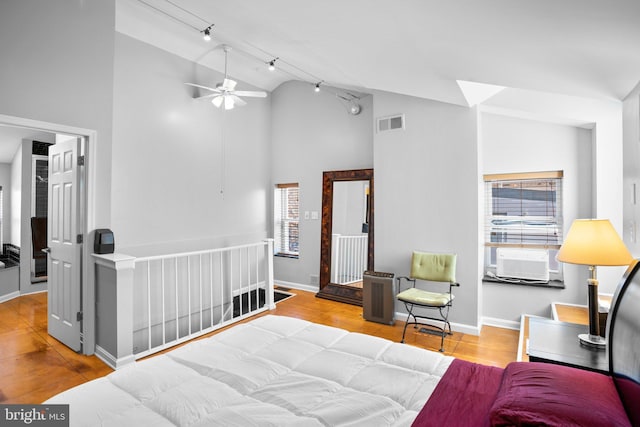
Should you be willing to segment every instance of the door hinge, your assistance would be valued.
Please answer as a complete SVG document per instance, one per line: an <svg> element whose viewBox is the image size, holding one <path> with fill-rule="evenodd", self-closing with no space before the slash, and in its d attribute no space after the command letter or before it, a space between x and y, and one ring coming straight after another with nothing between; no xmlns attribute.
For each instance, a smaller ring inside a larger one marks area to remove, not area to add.
<svg viewBox="0 0 640 427"><path fill-rule="evenodd" d="M78 234L77 237L77 243L79 244L83 243L83 236L82 234Z"/></svg>
<svg viewBox="0 0 640 427"><path fill-rule="evenodd" d="M83 319L83 313L79 311L78 313L77 311L77 321L82 321Z"/></svg>
<svg viewBox="0 0 640 427"><path fill-rule="evenodd" d="M77 161L78 166L84 166L85 164L85 156L78 156Z"/></svg>

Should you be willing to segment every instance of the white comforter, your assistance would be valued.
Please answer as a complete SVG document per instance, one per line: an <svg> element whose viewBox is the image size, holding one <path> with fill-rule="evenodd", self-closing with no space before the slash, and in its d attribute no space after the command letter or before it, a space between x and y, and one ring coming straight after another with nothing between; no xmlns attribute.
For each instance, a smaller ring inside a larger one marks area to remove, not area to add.
<svg viewBox="0 0 640 427"><path fill-rule="evenodd" d="M51 398L47 403L70 404L71 426L256 426L271 425L275 426L358 425L363 426L410 425L453 359L438 353L383 339L287 317L270 315L237 326L206 339L196 341L173 351L134 364L104 377L76 387Z"/></svg>

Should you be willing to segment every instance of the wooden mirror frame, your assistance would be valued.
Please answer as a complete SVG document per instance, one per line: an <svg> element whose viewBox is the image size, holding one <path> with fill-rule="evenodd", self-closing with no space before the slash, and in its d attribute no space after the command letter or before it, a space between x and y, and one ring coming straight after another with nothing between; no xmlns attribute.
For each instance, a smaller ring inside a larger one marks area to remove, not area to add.
<svg viewBox="0 0 640 427"><path fill-rule="evenodd" d="M331 283L331 246L333 203L333 183L340 181L369 181L369 215L368 248L367 270L374 270L374 184L373 169L361 169L357 170L331 171L323 171L322 213L321 228L321 252L319 285L320 289L316 296L318 297L362 306L362 288Z"/></svg>

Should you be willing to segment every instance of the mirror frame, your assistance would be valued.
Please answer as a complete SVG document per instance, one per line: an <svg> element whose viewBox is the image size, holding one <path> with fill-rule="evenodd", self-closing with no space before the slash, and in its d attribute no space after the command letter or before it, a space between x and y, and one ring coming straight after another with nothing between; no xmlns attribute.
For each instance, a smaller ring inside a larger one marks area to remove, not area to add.
<svg viewBox="0 0 640 427"><path fill-rule="evenodd" d="M338 284L330 282L332 224L333 206L333 186L336 181L369 181L369 215L368 248L367 270L374 271L374 178L373 169L359 169L357 170L329 171L323 171L322 201L321 240L321 258L320 262L319 291L315 296L318 297L361 306L363 301L362 288Z"/></svg>

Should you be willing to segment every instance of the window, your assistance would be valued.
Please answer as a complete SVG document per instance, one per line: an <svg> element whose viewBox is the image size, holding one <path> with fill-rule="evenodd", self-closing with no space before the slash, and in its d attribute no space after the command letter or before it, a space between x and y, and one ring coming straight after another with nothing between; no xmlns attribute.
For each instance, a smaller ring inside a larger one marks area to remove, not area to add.
<svg viewBox="0 0 640 427"><path fill-rule="evenodd" d="M563 227L562 206L562 171L549 172L485 175L485 263L487 267L496 267L497 248L520 248L525 250L542 249L549 251L549 271L552 279L561 279L561 270L555 257L563 241L562 231Z"/></svg>
<svg viewBox="0 0 640 427"><path fill-rule="evenodd" d="M284 256L297 258L299 255L299 187L297 183L292 183L288 184L277 184L274 193L274 235L275 245L274 249L277 256Z"/></svg>

